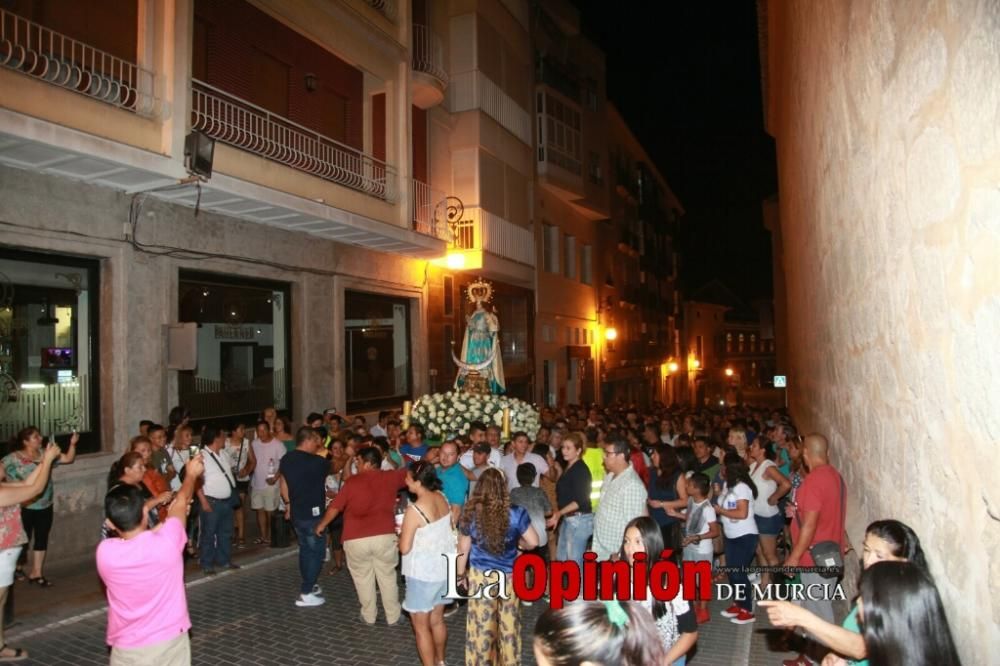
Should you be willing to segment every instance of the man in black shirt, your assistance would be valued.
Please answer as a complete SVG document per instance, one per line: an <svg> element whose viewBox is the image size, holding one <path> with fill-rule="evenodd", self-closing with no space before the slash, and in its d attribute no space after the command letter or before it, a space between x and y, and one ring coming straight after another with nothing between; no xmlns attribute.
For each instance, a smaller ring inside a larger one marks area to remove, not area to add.
<svg viewBox="0 0 1000 666"><path fill-rule="evenodd" d="M296 449L283 457L280 462L281 494L286 506L285 512L286 518L291 520L299 541L299 563L302 580L300 595L295 604L301 607L319 606L325 603L320 587L316 584L325 557L325 535L317 536L313 530L323 516L325 500L325 482L329 466L328 460L317 455L323 444L320 434L312 428L302 426L296 434Z"/></svg>

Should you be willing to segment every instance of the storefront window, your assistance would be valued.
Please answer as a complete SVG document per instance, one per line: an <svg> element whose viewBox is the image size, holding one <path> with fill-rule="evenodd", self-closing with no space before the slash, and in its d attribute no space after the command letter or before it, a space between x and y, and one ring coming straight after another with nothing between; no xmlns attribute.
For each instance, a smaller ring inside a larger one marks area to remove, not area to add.
<svg viewBox="0 0 1000 666"><path fill-rule="evenodd" d="M289 287L281 283L235 280L216 274L181 272L179 288L179 322L198 322L197 345L197 369L179 373L179 403L189 409L195 422L214 419L254 421L264 407L273 406L279 410L290 410Z"/></svg>
<svg viewBox="0 0 1000 666"><path fill-rule="evenodd" d="M409 301L404 298L349 291L345 293L345 348L347 396L347 410L353 412L396 404L410 398L412 374L409 339Z"/></svg>
<svg viewBox="0 0 1000 666"><path fill-rule="evenodd" d="M79 453L100 450L97 370L99 366L97 333L99 265L97 261L49 255L0 250L0 439L11 440L22 427L38 426L43 436L68 436L74 429L80 432Z"/></svg>

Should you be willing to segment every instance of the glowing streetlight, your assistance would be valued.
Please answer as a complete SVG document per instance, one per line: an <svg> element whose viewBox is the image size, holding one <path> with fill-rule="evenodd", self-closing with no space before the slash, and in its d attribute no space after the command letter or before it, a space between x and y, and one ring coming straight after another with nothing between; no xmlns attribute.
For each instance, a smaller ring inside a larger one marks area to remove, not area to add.
<svg viewBox="0 0 1000 666"><path fill-rule="evenodd" d="M701 363L698 359L694 359L692 363L692 366L696 369L700 368Z"/></svg>
<svg viewBox="0 0 1000 666"><path fill-rule="evenodd" d="M731 367L726 367L724 372L727 377L731 377L734 375L734 371Z"/></svg>
<svg viewBox="0 0 1000 666"><path fill-rule="evenodd" d="M670 373L675 373L678 371L679 367L678 363L674 361L671 361L668 366Z"/></svg>
<svg viewBox="0 0 1000 666"><path fill-rule="evenodd" d="M617 339L617 332L616 328L612 327L608 327L605 331L605 339L609 341L613 341Z"/></svg>

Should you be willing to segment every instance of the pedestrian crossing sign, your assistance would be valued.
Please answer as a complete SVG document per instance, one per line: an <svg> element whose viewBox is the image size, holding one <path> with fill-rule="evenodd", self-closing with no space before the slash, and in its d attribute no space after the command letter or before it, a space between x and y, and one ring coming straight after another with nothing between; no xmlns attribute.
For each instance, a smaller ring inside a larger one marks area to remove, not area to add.
<svg viewBox="0 0 1000 666"><path fill-rule="evenodd" d="M783 375L775 375L774 377L773 384L775 388L783 388L787 387L787 376Z"/></svg>

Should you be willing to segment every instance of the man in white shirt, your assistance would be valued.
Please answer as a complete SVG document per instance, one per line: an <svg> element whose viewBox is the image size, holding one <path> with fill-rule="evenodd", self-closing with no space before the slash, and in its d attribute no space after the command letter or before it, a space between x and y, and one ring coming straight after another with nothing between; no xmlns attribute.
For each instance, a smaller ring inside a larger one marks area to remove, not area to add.
<svg viewBox="0 0 1000 666"><path fill-rule="evenodd" d="M196 491L200 504L201 552L200 563L204 572L209 575L214 574L217 568L240 568L231 561L234 508L232 502L236 489L235 480L232 476L233 461L225 447L227 432L210 426L205 429L202 438L204 446L203 459L205 469L203 485Z"/></svg>
<svg viewBox="0 0 1000 666"><path fill-rule="evenodd" d="M481 422L476 421L470 424L469 436L471 444L470 448L461 456L459 462L466 470L473 470L476 466L474 459L474 450L477 445L487 443L487 427ZM501 461L503 454L499 449L491 446L487 464L491 467L500 467Z"/></svg>
<svg viewBox="0 0 1000 666"><path fill-rule="evenodd" d="M281 459L287 451L282 442L274 438L267 422L262 420L257 425L257 439L251 444L256 463L252 473L250 490L251 506L256 512L260 536L256 543L270 544L271 513L277 510L280 496L278 471Z"/></svg>
<svg viewBox="0 0 1000 666"><path fill-rule="evenodd" d="M378 422L369 429L369 434L373 437L388 437L388 433L386 428L391 412L384 410L379 412L378 417Z"/></svg>
<svg viewBox="0 0 1000 666"><path fill-rule="evenodd" d="M519 487L516 471L518 466L523 463L531 463L535 467L537 474L532 484L535 487L539 487L539 479L542 475L550 474L550 469L545 459L533 452L529 452L530 442L528 435L524 432L516 432L513 436L511 453L501 459L500 469L504 472L509 490Z"/></svg>

